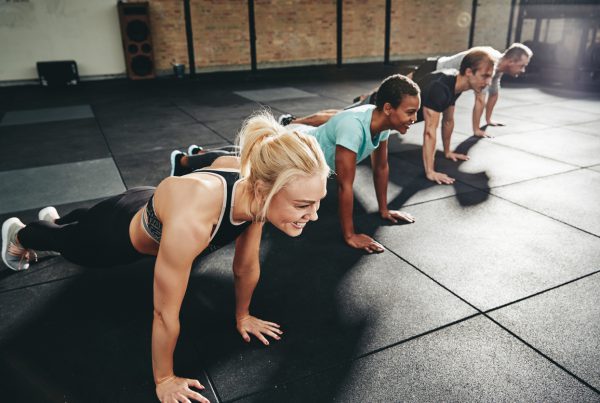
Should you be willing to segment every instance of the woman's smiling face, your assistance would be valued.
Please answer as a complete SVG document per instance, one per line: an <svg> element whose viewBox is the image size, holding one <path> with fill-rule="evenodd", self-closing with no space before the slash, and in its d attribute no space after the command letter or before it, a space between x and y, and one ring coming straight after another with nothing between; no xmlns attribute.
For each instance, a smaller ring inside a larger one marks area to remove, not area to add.
<svg viewBox="0 0 600 403"><path fill-rule="evenodd" d="M417 119L417 113L420 107L420 95L405 95L403 98L401 103L395 109L389 106L389 115L390 125L396 130L402 134L406 133L410 127Z"/></svg>
<svg viewBox="0 0 600 403"><path fill-rule="evenodd" d="M273 225L288 235L294 237L300 235L307 223L318 219L317 211L320 205L320 201L326 196L326 178L319 176L314 176L308 177L298 176L289 183L272 198L267 214L267 220Z"/></svg>

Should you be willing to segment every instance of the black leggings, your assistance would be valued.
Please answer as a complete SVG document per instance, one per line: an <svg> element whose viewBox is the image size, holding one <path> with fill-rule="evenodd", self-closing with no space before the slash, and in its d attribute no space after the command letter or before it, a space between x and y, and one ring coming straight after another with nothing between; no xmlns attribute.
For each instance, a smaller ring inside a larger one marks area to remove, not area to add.
<svg viewBox="0 0 600 403"><path fill-rule="evenodd" d="M224 156L235 156L239 155L239 147L233 145L231 146L224 146L219 148L207 150L202 153L188 156L188 162L187 166L189 169L189 174L195 170L210 166L218 158Z"/></svg>
<svg viewBox="0 0 600 403"><path fill-rule="evenodd" d="M363 100L359 100L350 105L345 107L344 110L352 109L353 108L364 105L368 104L375 105L376 103L377 91L371 91Z"/></svg>
<svg viewBox="0 0 600 403"><path fill-rule="evenodd" d="M26 249L58 251L68 260L82 266L97 267L105 267L131 263L144 256L135 250L131 242L129 234L129 226L132 218L154 193L155 187L137 187L107 199L89 208L77 209L58 219L53 223L45 221L37 221L29 224L18 232L18 239Z"/></svg>

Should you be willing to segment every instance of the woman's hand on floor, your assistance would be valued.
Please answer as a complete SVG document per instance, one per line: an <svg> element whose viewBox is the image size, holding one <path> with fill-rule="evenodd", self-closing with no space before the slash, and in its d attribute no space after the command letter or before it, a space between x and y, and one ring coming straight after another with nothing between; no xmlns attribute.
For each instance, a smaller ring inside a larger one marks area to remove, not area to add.
<svg viewBox="0 0 600 403"><path fill-rule="evenodd" d="M197 392L191 389L191 387L199 389L204 389L204 386L197 380L177 377L173 375L173 376L157 383L156 388L156 393L158 398L161 403L170 403L187 402L192 400L204 403L210 403L210 401Z"/></svg>
<svg viewBox="0 0 600 403"><path fill-rule="evenodd" d="M411 223L415 222L415 218L410 214L405 212L394 210L387 210L380 213L382 218L391 221L391 222L396 223L400 220L405 221L409 223Z"/></svg>
<svg viewBox="0 0 600 403"><path fill-rule="evenodd" d="M278 324L271 322L265 321L249 315L242 318L237 319L237 329L238 331L246 342L250 342L250 334L252 334L260 340L265 345L269 345L269 342L265 336L266 335L271 337L278 341L283 333L279 328Z"/></svg>
<svg viewBox="0 0 600 403"><path fill-rule="evenodd" d="M345 242L351 247L358 249L362 249L369 253L380 253L384 252L385 248L379 243L372 238L367 235L363 234L352 234L345 237Z"/></svg>

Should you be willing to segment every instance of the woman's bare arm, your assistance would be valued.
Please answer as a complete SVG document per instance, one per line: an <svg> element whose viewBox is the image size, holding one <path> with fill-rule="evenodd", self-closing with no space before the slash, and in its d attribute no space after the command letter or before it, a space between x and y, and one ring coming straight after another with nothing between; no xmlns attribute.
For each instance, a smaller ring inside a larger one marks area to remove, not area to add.
<svg viewBox="0 0 600 403"><path fill-rule="evenodd" d="M260 276L259 251L262 233L263 223L253 223L237 238L233 266L235 285L236 307L236 326L242 337L246 342L250 342L250 334L252 334L260 340L263 344L268 345L269 343L265 336L266 335L279 340L282 333L278 324L261 320L255 317L250 314L250 305L253 293Z"/></svg>
<svg viewBox="0 0 600 403"><path fill-rule="evenodd" d="M202 385L196 380L176 377L173 370L173 355L180 331L179 313L187 287L192 264L195 258L208 246L213 226L220 212L223 196L217 189L222 188L222 184L213 182L212 178L204 180L173 178L160 184L155 195L155 208L163 225L161 239L154 272L154 315L152 327L152 362L157 395L160 401L166 401L183 396L203 402L207 400L189 387L193 386L202 389Z"/></svg>

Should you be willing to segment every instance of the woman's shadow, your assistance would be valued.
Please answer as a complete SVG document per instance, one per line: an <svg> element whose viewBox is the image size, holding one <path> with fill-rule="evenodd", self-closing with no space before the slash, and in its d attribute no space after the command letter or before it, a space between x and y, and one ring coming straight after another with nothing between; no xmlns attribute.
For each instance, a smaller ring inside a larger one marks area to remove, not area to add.
<svg viewBox="0 0 600 403"><path fill-rule="evenodd" d="M361 259L368 259L363 252L349 248L342 240L338 214L337 184L334 177L328 181L328 194L319 211L319 221L309 224L301 237L292 239L270 226L266 228L261 249L261 279L255 291L251 311L262 319L279 323L285 331L281 341L272 341L267 348L255 339L249 344L244 343L235 329L233 317L235 308L231 267L232 261L232 247L226 248L199 262L192 273L183 318L185 327L192 330L199 355L222 400L229 400L244 397L260 400L273 392L276 385L279 394L284 393L286 383L311 375L326 373L327 381L319 384L318 400L331 401L338 395L350 371L349 362L364 353L364 340L377 315L365 311L358 312L348 321L348 307L340 303L340 287L352 272L360 269ZM425 178L421 168L403 160L402 166L410 168L409 173L397 170L389 179L403 190L389 202L391 207L398 208L420 192L437 186ZM461 206L483 203L489 195L458 180L452 188ZM469 181L488 184L488 176L484 173L466 174L459 171L460 163L454 163L448 173ZM467 139L456 148L458 152L467 153L478 139ZM372 236L384 221L374 217L365 232ZM368 212L355 197L355 217ZM355 193L373 192L372 188L361 187ZM308 397L317 391L307 391Z"/></svg>
<svg viewBox="0 0 600 403"><path fill-rule="evenodd" d="M200 262L192 276L184 320L186 327L194 329L199 355L222 400L229 400L247 396L251 398L274 387L338 365L360 354L360 340L369 321L368 316L348 320L339 299L340 284L363 256L362 252L350 249L343 243L336 216L322 213L318 221L308 225L304 234L297 238L290 238L270 225L265 229L261 254L261 279L254 293L251 311L257 317L280 324L284 333L280 341L270 340L268 348L254 338L249 344L244 342L235 328L233 284L231 272L231 250L223 251ZM319 390L319 398L325 401L333 400L349 368L338 366L327 387Z"/></svg>

